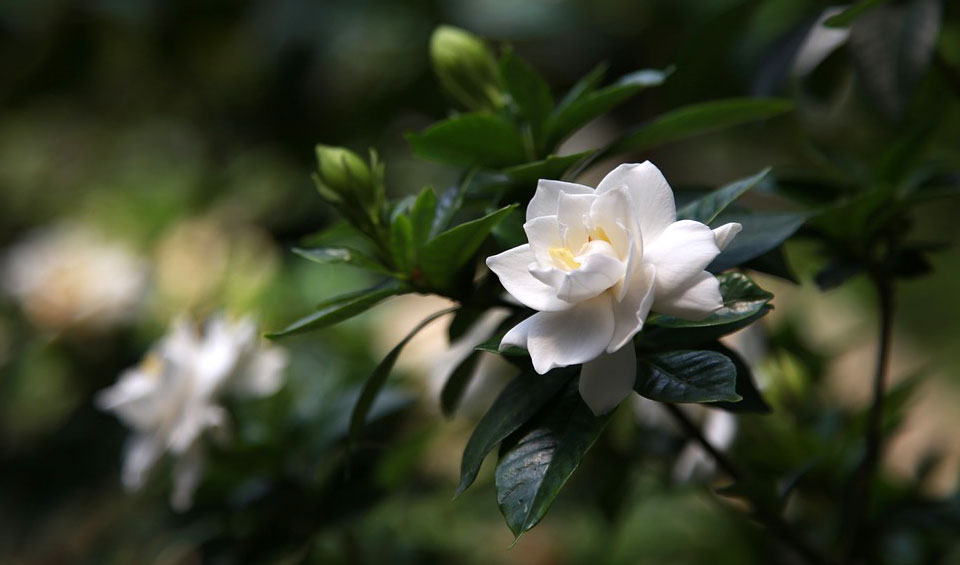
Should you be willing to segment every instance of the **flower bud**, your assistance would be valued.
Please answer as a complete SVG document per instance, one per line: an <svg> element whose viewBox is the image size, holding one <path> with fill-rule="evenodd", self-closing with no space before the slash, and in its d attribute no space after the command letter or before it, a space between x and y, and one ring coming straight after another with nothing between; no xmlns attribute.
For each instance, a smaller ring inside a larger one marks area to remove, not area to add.
<svg viewBox="0 0 960 565"><path fill-rule="evenodd" d="M316 150L319 169L319 179L325 187L334 193L342 200L349 202L358 202L365 205L373 204L375 191L373 178L369 166L356 154L344 148L321 145L317 145Z"/></svg>
<svg viewBox="0 0 960 565"><path fill-rule="evenodd" d="M434 32L431 39L430 51L433 67L444 90L466 108L472 110L482 110L495 109L500 106L500 84L496 61L488 48L479 38L462 29L449 26L440 26Z"/></svg>

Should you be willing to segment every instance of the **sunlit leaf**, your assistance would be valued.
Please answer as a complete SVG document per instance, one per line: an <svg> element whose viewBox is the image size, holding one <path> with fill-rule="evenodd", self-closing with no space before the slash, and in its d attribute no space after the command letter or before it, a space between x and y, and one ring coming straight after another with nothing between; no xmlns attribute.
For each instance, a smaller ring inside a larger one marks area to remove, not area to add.
<svg viewBox="0 0 960 565"><path fill-rule="evenodd" d="M769 174L771 168L767 167L755 175L740 179L708 193L702 197L677 210L677 218L694 220L708 225L715 220L719 214L746 192L754 187Z"/></svg>
<svg viewBox="0 0 960 565"><path fill-rule="evenodd" d="M525 151L522 136L515 126L504 118L493 114L473 113L455 116L431 126L421 133L409 133L407 137L415 154L422 158L460 166L480 166L492 168L500 168L518 164L525 160Z"/></svg>
<svg viewBox="0 0 960 565"><path fill-rule="evenodd" d="M287 336L302 333L329 326L353 317L367 310L386 298L413 291L410 287L404 283L394 280L390 280L382 285L336 297L321 303L315 312L300 319L279 331L268 334L267 337L274 338Z"/></svg>
<svg viewBox="0 0 960 565"><path fill-rule="evenodd" d="M742 398L736 393L737 371L732 361L725 356L714 351L685 351L681 350L641 356L638 360L637 377L634 387L639 394L647 398L663 402L680 403L726 401L738 401Z"/></svg>
<svg viewBox="0 0 960 565"><path fill-rule="evenodd" d="M377 260L355 249L344 246L326 246L311 248L293 248L292 251L298 255L319 264L331 264L340 263L371 271L389 275L391 272Z"/></svg>
<svg viewBox="0 0 960 565"><path fill-rule="evenodd" d="M457 273L477 251L495 225L505 217L517 205L510 205L480 218L457 226L440 234L425 245L420 257L420 265L426 279L439 288L447 287Z"/></svg>

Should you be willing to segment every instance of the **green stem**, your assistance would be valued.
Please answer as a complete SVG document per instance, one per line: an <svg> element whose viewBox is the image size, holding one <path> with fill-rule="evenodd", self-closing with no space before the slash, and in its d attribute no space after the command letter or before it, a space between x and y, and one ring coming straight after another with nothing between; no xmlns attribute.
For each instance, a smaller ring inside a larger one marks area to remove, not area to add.
<svg viewBox="0 0 960 565"><path fill-rule="evenodd" d="M804 538L787 522L779 514L770 511L757 501L751 501L757 519L777 535L809 563L817 565L823 565L835 563L832 559L813 546ZM745 473L736 464L709 442L701 431L677 405L668 403L663 404L689 437L697 441L704 450L710 454L720 468L738 482L745 480Z"/></svg>

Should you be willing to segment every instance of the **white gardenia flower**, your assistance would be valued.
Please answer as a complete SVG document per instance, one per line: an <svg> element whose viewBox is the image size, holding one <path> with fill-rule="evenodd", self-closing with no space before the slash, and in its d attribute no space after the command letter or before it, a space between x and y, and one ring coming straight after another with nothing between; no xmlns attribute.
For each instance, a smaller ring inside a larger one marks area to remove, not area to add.
<svg viewBox="0 0 960 565"><path fill-rule="evenodd" d="M139 489L144 483L150 470L166 451L175 457L173 507L180 510L189 508L203 468L204 451L201 439L208 432L218 432L222 440L228 423L227 413L219 403L223 395L230 393L242 396L265 396L273 393L282 385L283 371L287 363L287 352L279 347L262 345L256 326L248 317L234 322L219 314L213 317L201 329L184 317L175 321L167 335L159 341L139 365L125 371L114 385L100 392L95 401L100 409L113 412L134 431L126 450L122 479L124 486L131 491Z"/></svg>
<svg viewBox="0 0 960 565"><path fill-rule="evenodd" d="M610 411L633 389L637 360L630 340L640 331L650 310L692 320L702 319L722 306L718 279L704 269L742 228L733 222L712 230L698 221L677 220L673 192L659 170L649 162L621 165L607 175L596 189L569 182L541 180L527 209L524 229L530 242L488 258L487 264L513 298L538 312L513 328L502 338L501 350L514 345L528 349L536 372L543 374L556 367L583 364L579 384L580 395L596 415Z"/></svg>

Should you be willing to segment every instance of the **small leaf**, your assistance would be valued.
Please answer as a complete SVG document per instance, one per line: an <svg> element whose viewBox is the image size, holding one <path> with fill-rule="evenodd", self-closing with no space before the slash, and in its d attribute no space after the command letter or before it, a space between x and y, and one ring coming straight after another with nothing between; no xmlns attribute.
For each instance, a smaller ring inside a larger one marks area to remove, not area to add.
<svg viewBox="0 0 960 565"><path fill-rule="evenodd" d="M736 393L737 371L732 361L722 354L712 351L686 351L682 350L644 356L638 359L638 371L634 388L641 396L663 402L679 403L727 401L738 401L742 398Z"/></svg>
<svg viewBox="0 0 960 565"><path fill-rule="evenodd" d="M758 413L765 414L771 412L771 407L763 398L754 380L752 372L749 366L739 354L720 343L716 342L708 348L722 354L732 362L736 370L736 384L735 391L743 399L738 402L729 402L723 401L713 403L709 406L737 413Z"/></svg>
<svg viewBox="0 0 960 565"><path fill-rule="evenodd" d="M393 258L398 270L402 273L410 273L416 260L415 253L414 237L412 224L408 216L401 214L394 218L391 225L390 236L391 250Z"/></svg>
<svg viewBox="0 0 960 565"><path fill-rule="evenodd" d="M459 495L473 483L487 454L529 420L572 379L575 372L568 370L555 370L543 375L539 375L531 371L518 376L505 387L475 428L465 448L462 459L460 479L456 494Z"/></svg>
<svg viewBox="0 0 960 565"><path fill-rule="evenodd" d="M623 137L603 153L608 154L627 152L639 152L668 143L714 131L750 122L770 118L790 111L794 108L791 101L782 99L733 98L681 107L660 116Z"/></svg>
<svg viewBox="0 0 960 565"><path fill-rule="evenodd" d="M707 270L716 273L738 266L763 255L777 247L800 228L807 219L804 215L791 213L733 214L723 213L712 224L721 225L727 222L739 222L743 228L716 259L708 266Z"/></svg>
<svg viewBox="0 0 960 565"><path fill-rule="evenodd" d="M410 217L413 233L413 241L417 250L421 249L431 235L432 228L436 213L437 203L437 199L431 187L425 187L417 197L413 205L410 213Z"/></svg>
<svg viewBox="0 0 960 565"><path fill-rule="evenodd" d="M268 334L268 338L277 338L307 332L334 324L351 318L369 309L387 297L411 292L411 288L405 284L395 280L391 280L381 285L336 297L318 305L317 311L291 324L282 330Z"/></svg>
<svg viewBox="0 0 960 565"><path fill-rule="evenodd" d="M615 83L602 89L586 93L565 105L558 107L547 122L547 147L551 148L595 118L607 113L633 96L647 88L661 85L670 72L648 69L634 72L624 76Z"/></svg>
<svg viewBox="0 0 960 565"><path fill-rule="evenodd" d="M755 175L735 181L711 192L678 210L677 219L691 219L708 225L715 220L719 214L742 195L755 186L769 174L771 168L767 167Z"/></svg>
<svg viewBox="0 0 960 565"><path fill-rule="evenodd" d="M461 362L455 367L453 371L447 378L441 391L440 398L441 409L444 415L449 418L454 414L464 393L469 385L475 372L477 366L481 357L482 352L474 350Z"/></svg>
<svg viewBox="0 0 960 565"><path fill-rule="evenodd" d="M814 277L814 281L821 290L829 290L838 287L851 278L863 272L864 268L862 264L851 258L837 256L831 259Z"/></svg>
<svg viewBox="0 0 960 565"><path fill-rule="evenodd" d="M457 306L436 312L423 320L409 332L407 336L390 351L378 365L365 383L351 414L348 444L353 445L365 425L367 416L377 397L385 384L390 373L399 355L408 342L433 321L456 310Z"/></svg>
<svg viewBox="0 0 960 565"><path fill-rule="evenodd" d="M557 106L557 110L568 107L572 103L593 92L599 87L605 77L608 66L606 63L601 63L580 79L570 89Z"/></svg>
<svg viewBox="0 0 960 565"><path fill-rule="evenodd" d="M671 316L659 314L653 314L649 316L647 322L660 327L681 328L711 326L728 324L749 318L764 310L768 302L773 298L772 294L762 289L748 277L741 273L732 272L719 275L720 290L724 303L723 307L701 320L687 320Z"/></svg>
<svg viewBox="0 0 960 565"><path fill-rule="evenodd" d="M551 155L544 159L504 169L503 172L510 176L516 184L534 184L540 179L561 179L572 167L591 155L594 151L587 151L563 156Z"/></svg>
<svg viewBox="0 0 960 565"><path fill-rule="evenodd" d="M422 133L409 133L407 137L415 154L422 158L465 167L480 166L491 168L500 168L517 164L525 161L525 150L522 136L513 124L504 118L496 115L483 113L472 113L455 116L431 126Z"/></svg>
<svg viewBox="0 0 960 565"><path fill-rule="evenodd" d="M606 427L612 413L595 417L583 402L575 385L571 384L560 399L549 406L525 427L514 434L502 445L495 476L498 503L510 529L517 538L537 524L543 518L559 492Z"/></svg>
<svg viewBox="0 0 960 565"><path fill-rule="evenodd" d="M789 264L783 249L783 244L743 264L745 268L784 279L795 284L799 284L799 281L794 274L792 269Z"/></svg>
<svg viewBox="0 0 960 565"><path fill-rule="evenodd" d="M325 246L327 247L304 248L292 248L293 252L311 261L321 264L330 264L341 263L379 273L389 275L391 271L371 257L358 250L344 246Z"/></svg>
<svg viewBox="0 0 960 565"><path fill-rule="evenodd" d="M440 234L426 244L422 250L420 263L424 276L434 285L439 288L446 288L458 272L476 252L496 224L506 216L517 205L510 205L478 219L457 226Z"/></svg>
<svg viewBox="0 0 960 565"><path fill-rule="evenodd" d="M524 61L514 54L512 50L508 50L501 58L499 68L505 85L524 118L529 121L535 134L540 131L544 122L553 109L553 99L548 84L537 72Z"/></svg>

